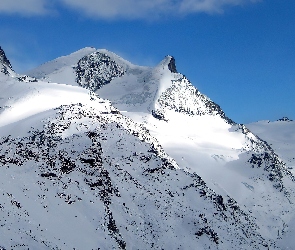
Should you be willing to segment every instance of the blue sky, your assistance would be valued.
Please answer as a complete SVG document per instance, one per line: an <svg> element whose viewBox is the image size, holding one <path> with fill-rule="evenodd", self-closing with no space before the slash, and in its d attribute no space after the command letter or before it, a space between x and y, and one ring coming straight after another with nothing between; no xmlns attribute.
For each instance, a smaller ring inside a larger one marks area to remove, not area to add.
<svg viewBox="0 0 295 250"><path fill-rule="evenodd" d="M20 73L60 56L66 55L86 46L109 49L135 64L154 66L166 55L173 55L176 60L178 71L186 75L197 88L221 106L228 116L237 122L244 123L265 119L275 120L285 116L295 120L295 0L112 0L0 0L0 45L5 51L16 71Z"/></svg>

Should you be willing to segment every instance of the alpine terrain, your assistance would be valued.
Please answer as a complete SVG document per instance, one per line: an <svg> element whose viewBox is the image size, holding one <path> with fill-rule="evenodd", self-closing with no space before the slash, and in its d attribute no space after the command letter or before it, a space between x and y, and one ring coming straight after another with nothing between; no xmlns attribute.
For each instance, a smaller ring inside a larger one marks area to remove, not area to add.
<svg viewBox="0 0 295 250"><path fill-rule="evenodd" d="M295 204L294 149L295 145L294 122L286 119L272 123L264 121L247 125L237 124L226 115L219 106L193 86L189 79L177 71L175 59L168 55L155 67L137 66L109 51L86 48L46 63L22 76L16 73L0 47L0 249L291 249L295 244Z"/></svg>

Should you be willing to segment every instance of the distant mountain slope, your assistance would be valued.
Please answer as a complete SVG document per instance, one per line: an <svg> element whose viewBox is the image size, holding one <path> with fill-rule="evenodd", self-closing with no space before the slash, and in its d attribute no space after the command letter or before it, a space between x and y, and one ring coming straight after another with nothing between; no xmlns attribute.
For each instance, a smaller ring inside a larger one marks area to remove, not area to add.
<svg viewBox="0 0 295 250"><path fill-rule="evenodd" d="M71 55L63 58L69 58L69 63L65 67L70 71L60 69L48 71L46 65L40 75L41 79L83 87L93 91L101 97L109 100L124 115L148 129L153 137L157 139L162 148L173 158L181 170L192 174L198 173L209 188L222 195L222 199L226 201L228 196L234 199L255 218L258 227L258 231L264 238L275 241L278 246L283 249L293 245L292 235L295 231L294 193L295 178L268 142L258 137L245 126L234 122L223 112L220 106L198 91L185 76L177 72L174 57L167 56L154 68L144 67L131 64L113 53L105 50L98 50L71 61ZM32 70L32 76L36 76L36 71ZM52 69L52 61L48 64ZM68 78L73 80L68 82Z"/></svg>
<svg viewBox="0 0 295 250"><path fill-rule="evenodd" d="M285 118L274 122L266 121L261 121L254 123L248 124L247 127L261 138L269 143L279 156L286 163L288 168L294 173L295 165L295 121L290 120Z"/></svg>

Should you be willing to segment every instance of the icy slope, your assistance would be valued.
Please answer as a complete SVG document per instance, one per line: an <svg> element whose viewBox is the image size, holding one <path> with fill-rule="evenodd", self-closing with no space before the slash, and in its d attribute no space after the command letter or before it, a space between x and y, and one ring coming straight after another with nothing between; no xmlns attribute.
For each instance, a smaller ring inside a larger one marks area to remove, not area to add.
<svg viewBox="0 0 295 250"><path fill-rule="evenodd" d="M24 82L15 78L5 79L0 81L1 105L4 109L0 114L0 196L0 231L1 239L0 248L5 249L167 249L228 249L232 247L242 249L266 249L275 245L271 240L264 240L258 232L258 228L251 215L245 213L233 199L227 196L220 196L210 189L198 175L181 170L173 159L169 157L148 130L141 125L124 116L108 103L83 88L39 82ZM20 114L22 110L26 113Z"/></svg>

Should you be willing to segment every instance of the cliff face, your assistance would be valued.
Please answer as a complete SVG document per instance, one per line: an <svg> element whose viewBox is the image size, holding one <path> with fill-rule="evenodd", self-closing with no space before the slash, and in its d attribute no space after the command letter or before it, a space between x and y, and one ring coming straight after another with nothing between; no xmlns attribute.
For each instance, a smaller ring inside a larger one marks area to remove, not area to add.
<svg viewBox="0 0 295 250"><path fill-rule="evenodd" d="M8 75L10 71L13 71L12 68L10 61L8 60L3 49L0 46L0 71L6 75Z"/></svg>

